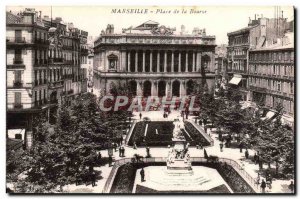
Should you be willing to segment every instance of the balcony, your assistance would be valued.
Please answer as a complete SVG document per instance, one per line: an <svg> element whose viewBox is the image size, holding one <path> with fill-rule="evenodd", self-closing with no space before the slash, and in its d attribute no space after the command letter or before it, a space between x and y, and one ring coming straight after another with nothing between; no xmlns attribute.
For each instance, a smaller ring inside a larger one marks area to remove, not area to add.
<svg viewBox="0 0 300 199"><path fill-rule="evenodd" d="M15 109L20 109L24 107L22 106L24 105L18 103L14 104L14 106Z"/></svg>
<svg viewBox="0 0 300 199"><path fill-rule="evenodd" d="M22 44L26 43L26 41L25 37L7 37L6 40L7 43L18 43Z"/></svg>
<svg viewBox="0 0 300 199"><path fill-rule="evenodd" d="M34 41L34 43L39 44L49 44L48 40L42 39L37 39L37 37Z"/></svg>
<svg viewBox="0 0 300 199"><path fill-rule="evenodd" d="M59 88L64 86L64 82L62 81L55 81L57 82L53 82L49 83L49 88L52 89Z"/></svg>
<svg viewBox="0 0 300 199"><path fill-rule="evenodd" d="M71 74L65 74L67 75L63 75L63 79L72 79L73 77L73 75Z"/></svg>
<svg viewBox="0 0 300 199"><path fill-rule="evenodd" d="M59 62L63 62L65 60L62 58L53 58L53 62L55 63Z"/></svg>
<svg viewBox="0 0 300 199"><path fill-rule="evenodd" d="M13 83L13 87L16 88L21 88L23 86L23 82L21 81L14 81Z"/></svg>
<svg viewBox="0 0 300 199"><path fill-rule="evenodd" d="M84 55L88 55L88 49L81 48L81 54Z"/></svg>
<svg viewBox="0 0 300 199"><path fill-rule="evenodd" d="M66 50L73 50L73 46L70 46L64 45L62 48Z"/></svg>
<svg viewBox="0 0 300 199"><path fill-rule="evenodd" d="M13 64L23 64L23 59L21 58L14 58L13 60Z"/></svg>

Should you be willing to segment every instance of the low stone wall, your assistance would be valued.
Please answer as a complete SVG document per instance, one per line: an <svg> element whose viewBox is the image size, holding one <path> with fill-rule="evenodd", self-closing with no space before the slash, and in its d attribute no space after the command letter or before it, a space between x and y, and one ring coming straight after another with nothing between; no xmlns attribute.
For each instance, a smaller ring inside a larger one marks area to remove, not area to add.
<svg viewBox="0 0 300 199"><path fill-rule="evenodd" d="M132 193L136 172L138 168L149 166L164 166L167 164L163 162L151 162L147 163L128 163L119 167L111 189L109 193ZM234 193L241 193L245 194L249 193L250 194L255 192L247 182L237 173L233 167L225 163L218 162L218 163L197 162L193 162L192 165L199 166L204 166L216 169L227 183L230 187ZM220 187L209 191L204 192L206 193L229 193L229 189ZM159 193L152 190L148 190L148 188L144 188L140 187L141 188L137 188L136 193ZM200 191L198 192L192 192L195 193L201 193Z"/></svg>

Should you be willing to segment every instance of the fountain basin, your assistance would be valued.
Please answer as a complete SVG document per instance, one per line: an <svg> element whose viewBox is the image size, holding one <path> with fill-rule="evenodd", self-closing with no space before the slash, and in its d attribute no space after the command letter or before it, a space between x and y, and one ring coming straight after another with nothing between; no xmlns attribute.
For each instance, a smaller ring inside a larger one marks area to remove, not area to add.
<svg viewBox="0 0 300 199"><path fill-rule="evenodd" d="M221 176L216 169L214 169L202 166L194 166L192 170L176 170L176 171L168 169L164 166L150 166L144 168L145 174L145 181L141 183L140 170L138 168L136 175L133 190L135 194L137 186L142 187L160 192L208 192L208 191L221 186L227 188L229 192L233 193L231 189Z"/></svg>

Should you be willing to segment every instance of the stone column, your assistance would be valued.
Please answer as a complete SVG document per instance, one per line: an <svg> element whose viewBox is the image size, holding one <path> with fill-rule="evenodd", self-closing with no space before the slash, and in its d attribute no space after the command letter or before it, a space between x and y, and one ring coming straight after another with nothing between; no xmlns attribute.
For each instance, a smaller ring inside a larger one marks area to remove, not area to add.
<svg viewBox="0 0 300 199"><path fill-rule="evenodd" d="M181 72L181 53L179 50L178 61L178 72Z"/></svg>
<svg viewBox="0 0 300 199"><path fill-rule="evenodd" d="M164 56L164 72L167 72L167 51L165 51Z"/></svg>
<svg viewBox="0 0 300 199"><path fill-rule="evenodd" d="M174 51L172 51L171 65L171 72L174 72Z"/></svg>
<svg viewBox="0 0 300 199"><path fill-rule="evenodd" d="M215 72L215 59L214 52L211 52L211 72Z"/></svg>
<svg viewBox="0 0 300 199"><path fill-rule="evenodd" d="M200 72L201 64L201 56L200 52L197 52L196 59L196 72Z"/></svg>
<svg viewBox="0 0 300 199"><path fill-rule="evenodd" d="M157 72L160 72L160 53L158 50L157 57Z"/></svg>
<svg viewBox="0 0 300 199"><path fill-rule="evenodd" d="M186 59L185 68L185 72L188 72L188 52L186 52Z"/></svg>
<svg viewBox="0 0 300 199"><path fill-rule="evenodd" d="M153 62L152 58L153 60L152 53L152 49L150 52L150 72L153 72L152 67L152 60ZM152 84L153 84L153 83L152 82Z"/></svg>
<svg viewBox="0 0 300 199"><path fill-rule="evenodd" d="M196 68L195 67L195 52L193 52L193 57L192 68L192 72L195 72Z"/></svg>
<svg viewBox="0 0 300 199"><path fill-rule="evenodd" d="M145 51L143 49L143 72L145 72Z"/></svg>
<svg viewBox="0 0 300 199"><path fill-rule="evenodd" d="M151 81L151 96L154 96L155 94L155 90L154 92L155 88L154 85L154 81L151 80L150 83Z"/></svg>
<svg viewBox="0 0 300 199"><path fill-rule="evenodd" d="M130 69L130 51L128 51L127 62L128 66L126 67L128 67L127 72L131 72Z"/></svg>
<svg viewBox="0 0 300 199"><path fill-rule="evenodd" d="M120 70L121 71L126 71L126 51L122 51L121 53L121 57L120 68L119 66Z"/></svg>
<svg viewBox="0 0 300 199"><path fill-rule="evenodd" d="M138 53L136 50L135 55L135 72L138 72Z"/></svg>
<svg viewBox="0 0 300 199"><path fill-rule="evenodd" d="M183 92L183 80L180 80L179 94L180 98L181 97L184 95Z"/></svg>

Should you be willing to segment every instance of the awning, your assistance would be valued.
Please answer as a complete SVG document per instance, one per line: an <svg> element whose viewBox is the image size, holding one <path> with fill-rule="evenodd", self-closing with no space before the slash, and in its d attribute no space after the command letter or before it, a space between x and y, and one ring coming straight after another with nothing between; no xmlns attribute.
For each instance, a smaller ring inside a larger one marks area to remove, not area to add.
<svg viewBox="0 0 300 199"><path fill-rule="evenodd" d="M8 138L14 139L16 138L16 134L21 134L22 140L26 139L25 138L25 129L9 129L7 130L8 136Z"/></svg>
<svg viewBox="0 0 300 199"><path fill-rule="evenodd" d="M275 112L271 111L269 111L266 115L266 116L260 119L264 120L267 119L271 119L275 114Z"/></svg>
<svg viewBox="0 0 300 199"><path fill-rule="evenodd" d="M230 81L229 83L231 84L238 85L242 79L241 77L236 77L234 76Z"/></svg>

